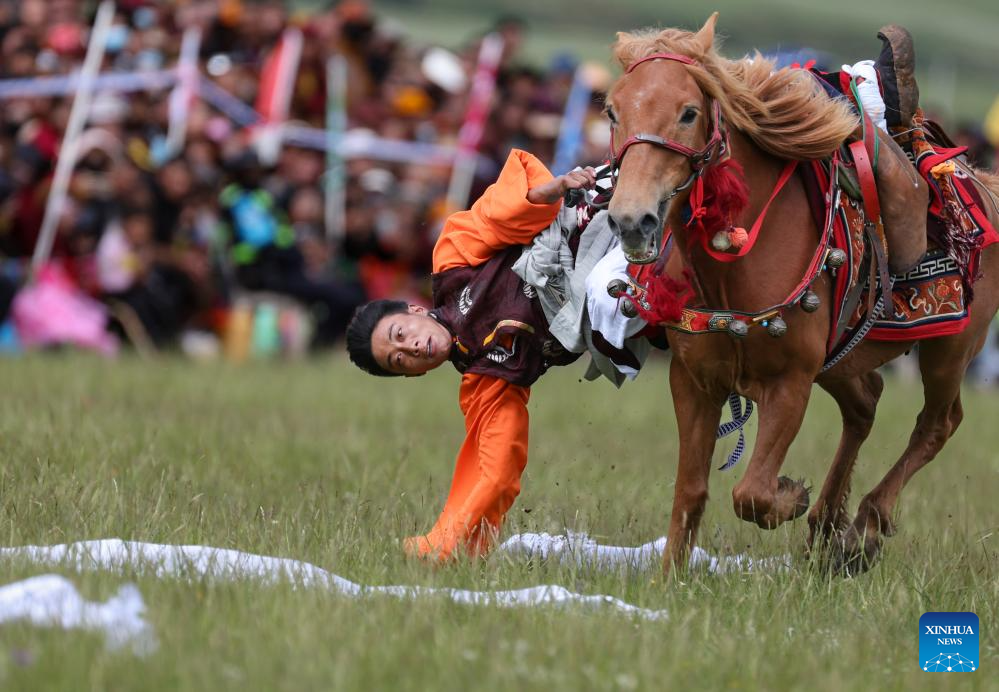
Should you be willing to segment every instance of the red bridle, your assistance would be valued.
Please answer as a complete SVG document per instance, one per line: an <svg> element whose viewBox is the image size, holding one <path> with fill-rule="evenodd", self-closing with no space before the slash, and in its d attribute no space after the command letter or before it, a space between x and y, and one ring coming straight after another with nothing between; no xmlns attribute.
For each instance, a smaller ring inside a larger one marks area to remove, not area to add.
<svg viewBox="0 0 999 692"><path fill-rule="evenodd" d="M707 165L724 156L727 150L727 134L722 127L720 106L716 100L712 102L712 131L708 141L704 148L697 150L665 137L647 133L639 133L628 137L618 152L614 145L614 124L612 128L610 141L611 163L615 176L629 147L639 143L648 143L677 153L690 160L692 172L690 177L680 186L674 190L674 194L689 187ZM634 62L627 70L625 74L630 74L639 64L658 59L670 60L690 65L698 65L697 61L687 56L671 53L655 53Z"/></svg>

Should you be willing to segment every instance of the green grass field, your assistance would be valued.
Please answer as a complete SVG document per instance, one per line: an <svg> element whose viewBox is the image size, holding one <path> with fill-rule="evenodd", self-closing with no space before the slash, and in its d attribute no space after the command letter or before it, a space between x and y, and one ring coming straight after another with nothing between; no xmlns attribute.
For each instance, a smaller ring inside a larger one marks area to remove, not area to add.
<svg viewBox="0 0 999 692"><path fill-rule="evenodd" d="M999 61L999 5L993 0L960 0L943 4L934 0L882 0L874 4L866 0L759 0L714 0L709 3L665 3L660 0L620 0L602 3L580 3L575 0L506 0L500 5L454 0L376 0L373 4L380 16L396 20L402 32L417 39L456 47L489 28L498 16L511 14L524 18L528 24L523 56L544 66L555 53L566 51L607 65L611 63L610 48L616 32L651 26L697 28L716 10L720 12L718 34L726 38L723 52L734 58L754 49L766 51L806 46L848 63L877 56L881 46L875 35L880 26L894 22L910 28L916 41L918 78L924 106L951 125L962 122L980 123L999 92L995 68Z"/></svg>
<svg viewBox="0 0 999 692"><path fill-rule="evenodd" d="M804 519L768 533L735 519L729 494L743 467L715 475L700 544L714 553L796 554L798 563L786 574L695 575L683 583L664 584L656 571L599 573L573 567L516 562L500 556L437 570L403 558L398 540L430 526L446 492L462 430L454 372L437 372L419 381L375 381L350 368L343 357L292 365L197 366L177 360L109 362L67 354L0 361L0 545L49 544L108 537L182 544L199 543L305 560L364 584L421 584L489 590L556 582L578 592L608 594L671 613L667 622L640 621L606 611L476 608L435 600L411 602L375 597L357 601L315 590L241 582L223 583L54 570L71 577L87 598L104 600L128 580L137 581L161 647L147 659L106 651L101 636L14 625L0 627L0 689L191 690L754 689L862 690L943 689L940 677L918 671L918 617L928 610L972 610L982 621L981 671L945 679L956 688L997 689L999 604L999 453L996 392L966 391L964 426L937 461L916 477L902 501L899 535L889 541L884 561L861 579L829 578L800 559L807 528ZM579 383L580 368L556 370L535 388L530 406L534 424L526 483L504 532L585 530L604 543L636 545L665 533L676 461L676 432L662 363L620 393L605 383ZM854 488L865 491L879 478L907 439L921 397L915 385L890 381L873 435L862 455ZM804 426L784 470L818 485L838 438L838 418L831 400L817 389ZM0 584L53 570L10 560L0 562Z"/></svg>

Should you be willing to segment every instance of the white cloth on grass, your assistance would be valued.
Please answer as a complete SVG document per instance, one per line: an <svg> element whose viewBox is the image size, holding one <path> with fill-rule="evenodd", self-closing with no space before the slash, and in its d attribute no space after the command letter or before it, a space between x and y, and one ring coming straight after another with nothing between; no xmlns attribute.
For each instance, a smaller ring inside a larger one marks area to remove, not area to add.
<svg viewBox="0 0 999 692"><path fill-rule="evenodd" d="M558 585L545 585L505 591L475 591L460 589L400 585L394 586L367 586L355 583L310 563L284 558L269 557L235 550L196 545L165 545L115 539L106 539L49 546L32 546L0 548L0 558L20 559L41 564L66 566L81 570L99 570L117 572L151 571L156 577L205 577L225 580L254 579L267 583L289 581L307 587L328 589L353 598L384 594L401 598L442 597L458 603L507 607L573 604L601 606L649 620L665 619L667 611L639 608L611 596L578 594Z"/></svg>
<svg viewBox="0 0 999 692"><path fill-rule="evenodd" d="M579 594L557 584L501 591L475 591L463 589L414 586L367 586L358 584L310 563L286 558L269 557L235 550L196 545L167 545L107 539L48 546L0 547L0 558L73 568L77 570L99 570L117 573L150 573L156 577L205 578L224 580L252 579L267 583L290 581L306 588L324 588L352 598L386 595L410 599L435 596L463 604L514 607L575 604L590 607L602 607L648 620L665 620L667 611L637 607L612 596ZM513 536L498 547L497 553L519 560L551 560L595 569L654 568L661 563L666 537L637 547L602 546L582 532L562 535L527 533ZM104 607L115 603L124 607L122 618L115 620L114 611L93 611L88 604L73 600L65 584L43 582L55 594L64 596L52 602L67 610L35 610L40 588L14 590L5 602L12 613L48 613L38 623L68 626L75 622L106 622L127 638L142 630L142 600L135 587L126 587ZM705 567L710 573L785 569L790 565L787 556L755 561L743 555L717 558L696 547L690 560L693 567Z"/></svg>
<svg viewBox="0 0 999 692"><path fill-rule="evenodd" d="M120 588L117 594L104 603L88 601L81 595L72 582L60 575L44 574L0 587L0 624L23 620L39 626L58 627L64 629L80 629L104 632L108 649L116 650L128 647L139 656L147 654L156 649L156 640L150 625L143 616L145 605L136 585L126 584Z"/></svg>
<svg viewBox="0 0 999 692"><path fill-rule="evenodd" d="M624 567L635 569L660 568L668 538L663 537L635 547L601 545L584 533L569 532L565 534L531 533L516 534L500 545L499 551L515 558L557 561L561 564L570 564L598 569L616 569ZM712 574L759 571L774 572L790 569L790 555L754 559L743 555L717 557L698 547L694 547L691 552L690 567L696 569L705 569Z"/></svg>

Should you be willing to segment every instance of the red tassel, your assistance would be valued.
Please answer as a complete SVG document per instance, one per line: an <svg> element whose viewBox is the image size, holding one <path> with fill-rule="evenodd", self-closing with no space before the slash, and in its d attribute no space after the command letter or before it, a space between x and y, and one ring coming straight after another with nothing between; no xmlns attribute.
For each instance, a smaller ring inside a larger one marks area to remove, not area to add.
<svg viewBox="0 0 999 692"><path fill-rule="evenodd" d="M726 230L734 226L734 221L748 204L749 194L741 165L735 160L729 158L707 167L703 173L704 185L704 198L702 204L705 210L700 221L701 230L710 237L720 230Z"/></svg>
<svg viewBox="0 0 999 692"><path fill-rule="evenodd" d="M734 219L747 207L749 194L741 164L729 158L707 167L698 182L702 187L704 196L701 204L692 210L692 216L686 225L689 229L712 236L719 231L732 229ZM622 296L635 306L640 317L652 325L679 321L683 310L694 295L689 274L685 273L684 280L678 281L663 274L651 276L648 280L645 298L650 307L646 311L634 297ZM746 235L745 229L733 229L738 237L732 240L746 242L739 234ZM693 232L690 239L692 245L695 239Z"/></svg>
<svg viewBox="0 0 999 692"><path fill-rule="evenodd" d="M631 301L636 308L640 317L650 324L657 325L668 322L678 322L684 309L694 293L688 277L685 272L685 279L681 282L664 275L654 276L649 279L646 289L645 299L650 306L648 310L644 309L641 304L630 296L623 296Z"/></svg>

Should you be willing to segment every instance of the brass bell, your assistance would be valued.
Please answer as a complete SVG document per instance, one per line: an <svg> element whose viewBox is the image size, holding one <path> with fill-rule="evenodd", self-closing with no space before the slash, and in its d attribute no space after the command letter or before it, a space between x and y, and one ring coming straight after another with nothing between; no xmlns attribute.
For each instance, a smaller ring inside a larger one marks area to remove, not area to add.
<svg viewBox="0 0 999 692"><path fill-rule="evenodd" d="M630 319L636 317L638 314L638 310L635 304L631 300L625 299L621 301L620 308L621 313L626 317Z"/></svg>
<svg viewBox="0 0 999 692"><path fill-rule="evenodd" d="M727 329L730 335L735 338L744 338L748 333L748 325L743 321L733 318L728 324Z"/></svg>
<svg viewBox="0 0 999 692"><path fill-rule="evenodd" d="M821 303L820 298L812 291L808 289L803 295L800 301L801 308L808 313L813 313L820 307Z"/></svg>
<svg viewBox="0 0 999 692"><path fill-rule="evenodd" d="M613 298L618 298L622 295L628 293L628 286L627 282L621 279L612 279L607 285L607 293Z"/></svg>
<svg viewBox="0 0 999 692"><path fill-rule="evenodd" d="M728 231L718 231L713 237L711 243L714 249L721 252L727 251L732 245Z"/></svg>
<svg viewBox="0 0 999 692"><path fill-rule="evenodd" d="M836 269L842 266L847 259L846 254L842 249L834 248L829 251L826 260L826 264L828 268Z"/></svg>
<svg viewBox="0 0 999 692"><path fill-rule="evenodd" d="M781 317L775 316L766 323L767 332L770 336L775 338L783 336L787 331L787 324Z"/></svg>

